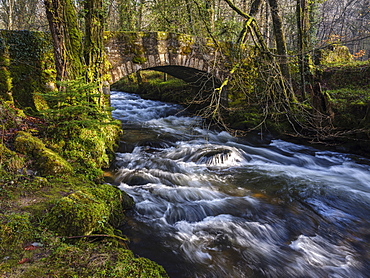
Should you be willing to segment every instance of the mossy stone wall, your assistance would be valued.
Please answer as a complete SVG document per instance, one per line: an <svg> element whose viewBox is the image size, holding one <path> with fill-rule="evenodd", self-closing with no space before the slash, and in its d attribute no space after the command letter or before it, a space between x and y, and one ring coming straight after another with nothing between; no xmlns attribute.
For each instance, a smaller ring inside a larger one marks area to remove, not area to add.
<svg viewBox="0 0 370 278"><path fill-rule="evenodd" d="M1 30L0 33L0 85L0 96L12 95L15 105L20 108L25 108L29 107L35 111L39 100L37 93L45 93L48 89L46 85L47 83L55 80L55 69L53 57L53 47L51 41L50 33L27 31L13 31Z"/></svg>
<svg viewBox="0 0 370 278"><path fill-rule="evenodd" d="M323 71L322 76L323 86L327 89L336 89L349 87L352 88L370 88L370 82L369 84L370 76L370 63L365 64L358 66L346 65L339 67L335 67L329 68Z"/></svg>

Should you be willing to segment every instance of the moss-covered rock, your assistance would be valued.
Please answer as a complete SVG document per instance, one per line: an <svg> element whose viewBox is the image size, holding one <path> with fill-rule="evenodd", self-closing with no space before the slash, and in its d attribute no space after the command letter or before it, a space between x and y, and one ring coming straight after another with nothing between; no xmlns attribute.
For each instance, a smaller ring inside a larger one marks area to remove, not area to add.
<svg viewBox="0 0 370 278"><path fill-rule="evenodd" d="M341 45L337 44L339 45L334 45L330 48L326 49L321 49L317 51L316 51L314 59L315 60L315 64L319 64L324 65L330 64L347 63L353 61L353 57L346 46Z"/></svg>
<svg viewBox="0 0 370 278"><path fill-rule="evenodd" d="M38 138L33 136L26 132L19 132L17 136L15 141L15 145L16 151L26 155L32 159L34 159L34 165L41 175L48 175L59 174L72 173L73 171L72 167L66 160L56 153L46 147L44 143Z"/></svg>
<svg viewBox="0 0 370 278"><path fill-rule="evenodd" d="M83 235L87 235L93 232L103 232L111 227L111 223L116 225L119 219L123 219L123 210L132 206L133 202L130 197L116 188L110 185L98 185L100 186L80 190L60 199L50 211L46 218L46 225L52 230L63 236Z"/></svg>
<svg viewBox="0 0 370 278"><path fill-rule="evenodd" d="M57 129L53 134L53 136L58 136L59 143L53 146L62 146L59 151L72 163L77 173L81 173L92 179L102 177L103 173L101 169L109 167L111 161L114 157L114 151L117 145L117 141L121 132L119 121L112 121L108 123L97 123L94 127L86 128L81 128L76 125L74 129L74 135L64 142L63 134L59 135Z"/></svg>
<svg viewBox="0 0 370 278"><path fill-rule="evenodd" d="M17 153L10 150L4 145L0 142L0 168L13 173L19 170L25 166L25 161L24 157L20 156Z"/></svg>
<svg viewBox="0 0 370 278"><path fill-rule="evenodd" d="M90 194L82 191L78 191L60 199L52 209L46 219L46 223L49 228L61 235L66 236L85 235L90 234L94 231L101 229L101 224L106 222L106 221L109 216L109 211L107 207L103 202L99 201Z"/></svg>

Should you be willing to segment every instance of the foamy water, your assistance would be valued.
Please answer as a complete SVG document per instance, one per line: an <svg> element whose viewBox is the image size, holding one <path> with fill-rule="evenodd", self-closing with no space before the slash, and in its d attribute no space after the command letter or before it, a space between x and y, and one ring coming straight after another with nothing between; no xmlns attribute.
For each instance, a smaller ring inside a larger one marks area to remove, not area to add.
<svg viewBox="0 0 370 278"><path fill-rule="evenodd" d="M370 172L369 162L363 158L364 164L356 163L350 155L316 149L279 140L254 144L235 138L224 132L214 132L203 129L199 118L185 116L180 106L142 99L137 96L119 92L112 92L113 116L122 121L124 132L121 144L131 146L127 152L116 153L116 184L134 198L136 204L134 210L129 213L128 223L121 229L132 238L131 248L141 256L145 256L163 265L172 277L368 277L369 270L370 198Z"/></svg>

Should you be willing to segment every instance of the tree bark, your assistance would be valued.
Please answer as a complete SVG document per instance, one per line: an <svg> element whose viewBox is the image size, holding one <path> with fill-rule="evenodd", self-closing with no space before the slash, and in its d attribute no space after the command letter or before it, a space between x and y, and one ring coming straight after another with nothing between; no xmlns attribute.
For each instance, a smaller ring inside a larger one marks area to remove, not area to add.
<svg viewBox="0 0 370 278"><path fill-rule="evenodd" d="M279 14L279 10L278 1L276 0L268 0L270 7L273 24L273 26L275 37L277 52L279 56L279 63L280 69L285 79L289 82L291 81L291 78L289 69L288 65L287 52L285 36L283 31L283 27L282 20Z"/></svg>
<svg viewBox="0 0 370 278"><path fill-rule="evenodd" d="M83 72L82 37L77 22L77 17L76 12L71 0L44 0L45 7L54 46L54 55L57 73L57 80L61 81L70 79L76 79L81 77Z"/></svg>
<svg viewBox="0 0 370 278"><path fill-rule="evenodd" d="M84 7L86 11L85 20L85 29L84 52L85 61L87 68L87 81L93 83L101 84L104 66L104 50L103 39L104 25L106 18L107 14L103 4L102 0L84 0Z"/></svg>
<svg viewBox="0 0 370 278"><path fill-rule="evenodd" d="M258 12L259 8L261 4L262 0L254 0L251 5L250 11L249 14L253 17L255 17Z"/></svg>
<svg viewBox="0 0 370 278"><path fill-rule="evenodd" d="M301 87L301 91L303 99L307 98L306 97L306 81L310 81L309 58L308 53L306 53L308 45L309 16L308 11L308 0L297 0L296 11L297 22L298 38L298 59Z"/></svg>

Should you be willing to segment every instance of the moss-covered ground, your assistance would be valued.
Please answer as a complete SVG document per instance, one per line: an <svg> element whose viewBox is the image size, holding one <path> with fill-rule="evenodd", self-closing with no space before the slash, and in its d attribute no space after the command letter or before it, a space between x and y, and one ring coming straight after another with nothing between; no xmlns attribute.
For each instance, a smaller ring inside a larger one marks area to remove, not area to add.
<svg viewBox="0 0 370 278"><path fill-rule="evenodd" d="M28 116L10 102L0 100L0 277L159 277L168 277L163 268L148 259L136 257L126 246L128 239L116 228L125 221L124 213L133 206L133 201L129 196L115 187L103 181L103 169L108 166L121 131L119 123L109 118L109 113L103 112L107 117L99 117L91 109L84 117L80 107L75 105L67 106L78 111L67 113L61 118L61 110L54 115L51 113Z"/></svg>

